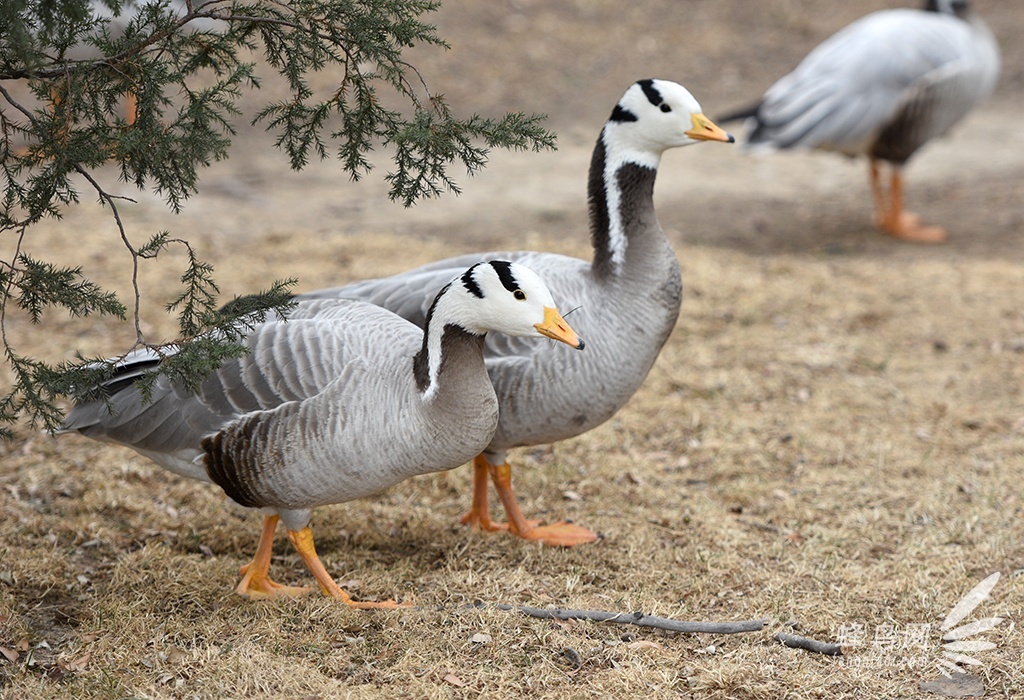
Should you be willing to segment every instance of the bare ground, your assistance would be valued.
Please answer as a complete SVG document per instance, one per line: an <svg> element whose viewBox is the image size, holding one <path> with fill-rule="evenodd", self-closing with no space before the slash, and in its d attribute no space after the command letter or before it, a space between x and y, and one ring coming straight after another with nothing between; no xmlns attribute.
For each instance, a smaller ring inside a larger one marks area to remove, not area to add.
<svg viewBox="0 0 1024 700"><path fill-rule="evenodd" d="M978 1L1003 43L1005 67L998 97L912 163L908 174L911 206L952 233L943 247L907 246L872 231L864 164L816 154L750 159L728 146L709 144L667 154L658 183L658 212L682 263L687 292L679 325L643 388L615 419L584 437L515 454L517 486L525 511L553 520L568 516L605 534L597 545L564 552L465 530L454 524L468 504L468 469L411 480L374 499L321 509L313 519L327 569L362 597L400 597L422 607L397 613L356 614L319 597L271 603L242 602L230 590L256 542L258 518L226 505L218 491L171 476L129 451L70 437L55 440L24 428L18 441L1 447L0 692L6 697L592 697L919 697L918 683L938 676L940 622L962 595L992 571L1004 576L971 618L1004 616L974 668L989 698L1024 695L1024 544L1021 521L1024 486L1024 136L1017 116L1024 105L1024 5ZM546 3L523 1L452 5L437 18L454 50L417 59L427 78L462 110L493 114L509 108L548 112L561 140L555 154L495 154L487 171L463 183L466 192L408 210L386 203L379 176L353 185L329 163L291 174L263 135L243 132L234 158L209 170L201 193L177 219L146 197L125 213L138 240L162 229L190 238L216 266L225 296L253 291L277 277L297 276L302 290L390 273L450 254L500 248L537 248L587 256L584 187L589 149L606 114L630 81L648 75L676 79L690 87L711 116L754 97L826 34L883 2L764 2ZM728 637L689 636L592 623L553 623L465 605L475 601L645 612L685 619L770 619L765 632ZM127 263L103 211L85 204L32 241L53 258L82 264L96 280L127 293ZM10 320L24 350L46 356L118 352L132 335L117 323L53 319L41 329ZM144 272L148 331L172 332L160 309L182 268L172 255ZM808 637L856 642L845 657L827 658L780 647L770 635L794 620ZM280 540L274 569L284 582L311 583L300 562Z"/></svg>

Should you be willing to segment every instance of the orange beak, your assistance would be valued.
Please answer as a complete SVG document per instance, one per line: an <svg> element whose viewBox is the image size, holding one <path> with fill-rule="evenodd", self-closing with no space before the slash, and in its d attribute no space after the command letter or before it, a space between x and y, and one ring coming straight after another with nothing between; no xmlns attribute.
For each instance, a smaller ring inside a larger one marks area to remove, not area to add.
<svg viewBox="0 0 1024 700"><path fill-rule="evenodd" d="M584 341L578 337L574 330L568 325L557 309L550 307L545 307L544 322L535 325L536 330L541 334L549 338L565 343L581 351L585 345Z"/></svg>
<svg viewBox="0 0 1024 700"><path fill-rule="evenodd" d="M685 132L686 136L694 140L711 141L719 141L729 143L734 143L735 139L732 135L725 131L714 123L702 113L699 113L691 115L693 128Z"/></svg>

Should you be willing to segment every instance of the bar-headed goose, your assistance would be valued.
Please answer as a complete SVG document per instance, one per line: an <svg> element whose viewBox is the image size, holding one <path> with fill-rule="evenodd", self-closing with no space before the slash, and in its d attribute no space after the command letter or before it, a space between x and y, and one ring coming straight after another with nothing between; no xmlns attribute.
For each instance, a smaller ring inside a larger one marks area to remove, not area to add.
<svg viewBox="0 0 1024 700"><path fill-rule="evenodd" d="M177 474L217 483L239 505L264 509L265 519L256 553L236 591L251 598L296 594L307 589L277 585L268 575L274 533L279 520L284 522L288 537L324 592L355 607L395 607L396 602L355 603L333 580L317 557L309 524L312 508L371 495L410 477L462 465L488 446L497 424L498 404L484 364L484 334L490 330L525 338L546 336L582 349L583 343L556 310L549 290L535 273L520 264L494 260L474 265L444 286L428 309L423 329L380 307L352 300L301 301L286 321L272 320L258 326L246 337L251 354L226 363L204 380L198 393L190 393L162 377L156 380L148 403L133 381L157 360L151 352L136 352L107 384L107 397L73 407L62 429L126 445Z"/></svg>
<svg viewBox="0 0 1024 700"><path fill-rule="evenodd" d="M500 404L499 425L491 443L474 461L473 505L462 521L489 530L507 529L521 537L564 547L596 540L598 535L585 528L565 522L539 527L525 519L513 495L507 452L512 447L552 443L584 433L611 418L641 385L677 320L683 287L678 262L654 212L653 189L663 151L708 140L730 142L734 139L704 116L699 104L682 85L663 80L642 80L632 85L618 102L597 141L591 161L588 186L590 227L594 254L591 261L534 251L485 253L482 257L514 260L538 270L558 297L580 308L573 322L589 339L585 360L538 345L492 336L486 342L486 364ZM423 290L447 278L480 254L443 260L391 277L308 293L305 298L354 298L378 304L422 326L430 304ZM493 481L508 518L507 525L492 522L488 506L488 474Z"/></svg>
<svg viewBox="0 0 1024 700"><path fill-rule="evenodd" d="M931 139L944 134L993 91L1000 69L999 49L990 31L971 11L966 0L927 0L923 10L897 9L874 12L840 30L809 53L794 71L772 84L760 103L721 119L749 118L748 148L755 150L813 148L835 151L852 156L865 155L870 159L870 178L877 227L893 236L916 242L941 242L947 237L943 228L922 225L918 217L903 210L902 168L915 151ZM886 194L880 171L881 160L891 164L890 188Z"/></svg>

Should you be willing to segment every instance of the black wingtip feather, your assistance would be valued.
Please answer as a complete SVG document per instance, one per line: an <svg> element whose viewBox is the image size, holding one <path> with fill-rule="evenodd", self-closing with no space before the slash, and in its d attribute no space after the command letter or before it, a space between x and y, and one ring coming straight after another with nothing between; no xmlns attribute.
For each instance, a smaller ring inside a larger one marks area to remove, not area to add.
<svg viewBox="0 0 1024 700"><path fill-rule="evenodd" d="M723 114L714 118L714 122L718 124L724 123L757 117L762 103L758 103Z"/></svg>

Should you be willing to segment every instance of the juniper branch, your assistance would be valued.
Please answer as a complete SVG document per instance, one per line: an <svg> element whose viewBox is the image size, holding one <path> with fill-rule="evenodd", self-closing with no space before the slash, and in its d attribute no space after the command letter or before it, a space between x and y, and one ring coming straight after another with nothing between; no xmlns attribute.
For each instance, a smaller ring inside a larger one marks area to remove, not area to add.
<svg viewBox="0 0 1024 700"><path fill-rule="evenodd" d="M160 369L190 385L226 357L241 351L240 337L272 309L286 310L288 282L281 282L244 304L218 311L212 269L185 240L161 232L139 247L132 244L120 211L130 200L103 183L101 167L113 162L125 184L155 189L174 213L198 190L200 170L227 156L243 89L258 89L261 81L242 51L262 50L263 62L287 80L290 98L258 108L251 123L261 123L298 170L313 157L337 157L343 170L356 180L374 167L366 155L382 145L395 151L389 196L409 206L421 198L460 190L447 168L458 162L471 175L486 164L489 148L553 148L554 136L539 126L541 117L512 114L499 119L457 118L416 67L404 59L403 50L415 45L448 46L422 17L438 8L435 0L367 0L361 3L336 3L318 0L292 4L278 0L188 0L180 14L161 0L120 3L136 12L116 35L108 19L91 14L89 0L12 0L4 5L5 33L0 38L0 81L23 78L40 106L30 108L0 82L0 173L6 182L0 206L0 232L18 232L15 255L0 262L0 333L5 358L16 376L14 387L0 402L0 423L10 423L23 412L51 427L58 416L50 399L80 390L112 365L84 359L52 365L17 354L7 321L15 307L26 311L29 321L44 323L45 310L55 306L75 313L123 314L118 299L89 281L82 269L60 267L28 254L26 230L46 218L59 219L80 197L71 176L80 175L111 214L113 226L131 260L131 318L135 334L133 348L144 346L167 356ZM167 306L180 317L178 338L156 343L142 332L140 264L170 246L184 246L187 259L180 293ZM338 69L337 83L322 96L310 87L309 73ZM131 119L117 113L121 95L130 91L138 95L138 106ZM66 54L76 43L97 49L99 58L70 59ZM211 19L224 23L216 32L192 34L189 28ZM398 94L399 105L385 107L380 89ZM14 148L15 137L27 140L23 150Z"/></svg>

